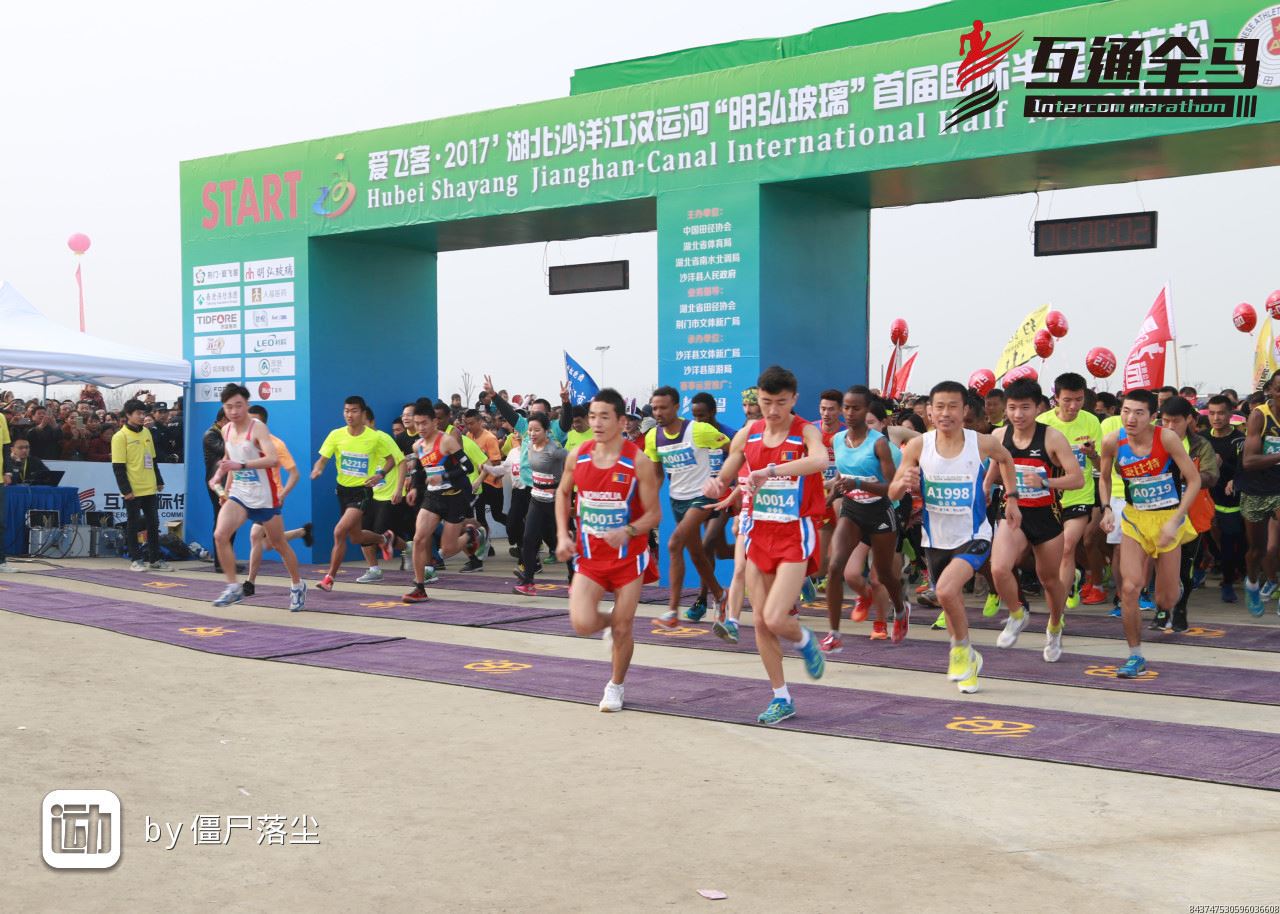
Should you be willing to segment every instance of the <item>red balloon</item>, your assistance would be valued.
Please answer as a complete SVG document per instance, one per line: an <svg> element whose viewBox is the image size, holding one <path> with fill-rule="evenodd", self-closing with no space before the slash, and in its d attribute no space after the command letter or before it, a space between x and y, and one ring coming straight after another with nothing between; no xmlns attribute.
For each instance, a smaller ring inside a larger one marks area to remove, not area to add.
<svg viewBox="0 0 1280 914"><path fill-rule="evenodd" d="M898 346L905 345L908 339L909 330L907 322L901 318L897 318L891 322L890 329L890 334L891 342Z"/></svg>
<svg viewBox="0 0 1280 914"><path fill-rule="evenodd" d="M1046 329L1042 329L1035 334L1034 341L1035 352L1042 358L1046 359L1050 357L1055 349L1054 336Z"/></svg>
<svg viewBox="0 0 1280 914"><path fill-rule="evenodd" d="M1266 300L1265 307L1270 316L1280 320L1280 288L1270 294Z"/></svg>
<svg viewBox="0 0 1280 914"><path fill-rule="evenodd" d="M80 255L86 252L89 248L91 243L89 237L82 233L74 233L68 239L68 246L75 254Z"/></svg>
<svg viewBox="0 0 1280 914"><path fill-rule="evenodd" d="M1233 312L1233 323L1236 329L1244 333L1249 333L1254 329L1257 323L1257 313L1253 306L1247 303L1242 302L1236 306Z"/></svg>
<svg viewBox="0 0 1280 914"><path fill-rule="evenodd" d="M968 382L968 386L972 389L980 396L984 397L994 388L996 379L994 373L989 369L984 368L974 371L970 376Z"/></svg>
<svg viewBox="0 0 1280 914"><path fill-rule="evenodd" d="M1098 378L1107 378L1113 374L1117 366L1117 359L1115 353L1105 347L1094 347L1086 355L1086 366L1091 375Z"/></svg>
<svg viewBox="0 0 1280 914"><path fill-rule="evenodd" d="M1046 316L1046 328L1053 337L1060 338L1067 336L1069 327L1068 322L1064 315L1059 311L1054 310L1049 312Z"/></svg>
<svg viewBox="0 0 1280 914"><path fill-rule="evenodd" d="M1034 368L1029 365L1022 365L1015 368L1006 373L1000 381L1000 387L1004 388L1014 381L1022 379L1028 379L1034 381L1038 381L1038 373Z"/></svg>

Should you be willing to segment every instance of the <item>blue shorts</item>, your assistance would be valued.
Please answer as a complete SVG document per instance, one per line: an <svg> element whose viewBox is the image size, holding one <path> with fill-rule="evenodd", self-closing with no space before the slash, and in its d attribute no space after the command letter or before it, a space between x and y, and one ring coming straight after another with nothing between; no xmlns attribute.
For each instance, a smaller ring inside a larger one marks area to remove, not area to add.
<svg viewBox="0 0 1280 914"><path fill-rule="evenodd" d="M991 542L987 540L973 540L953 549L942 549L925 547L925 557L931 583L935 588L943 572L952 561L958 559L970 565L974 573L980 571L990 557L991 549Z"/></svg>
<svg viewBox="0 0 1280 914"><path fill-rule="evenodd" d="M714 500L703 496L699 496L692 499L686 500L670 499L673 514L678 525L681 522L686 514L691 509L705 509L710 507L716 503Z"/></svg>
<svg viewBox="0 0 1280 914"><path fill-rule="evenodd" d="M228 499L237 503L245 510L248 518L253 524L264 524L281 514L281 508L250 508L234 496L232 496Z"/></svg>

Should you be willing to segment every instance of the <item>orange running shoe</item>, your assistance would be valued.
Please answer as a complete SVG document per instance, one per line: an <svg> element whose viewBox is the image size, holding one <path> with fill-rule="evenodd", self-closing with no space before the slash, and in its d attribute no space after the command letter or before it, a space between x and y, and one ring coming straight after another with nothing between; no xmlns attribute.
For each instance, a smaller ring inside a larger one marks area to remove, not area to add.
<svg viewBox="0 0 1280 914"><path fill-rule="evenodd" d="M888 636L886 624L885 620L875 620L873 623L873 629L869 640L888 640Z"/></svg>
<svg viewBox="0 0 1280 914"><path fill-rule="evenodd" d="M871 595L858 597L850 613L850 619L855 622L861 622L867 619L872 600Z"/></svg>
<svg viewBox="0 0 1280 914"><path fill-rule="evenodd" d="M1081 590L1081 600L1083 604L1090 605L1096 605L1105 603L1107 599L1105 591L1093 584L1087 584Z"/></svg>

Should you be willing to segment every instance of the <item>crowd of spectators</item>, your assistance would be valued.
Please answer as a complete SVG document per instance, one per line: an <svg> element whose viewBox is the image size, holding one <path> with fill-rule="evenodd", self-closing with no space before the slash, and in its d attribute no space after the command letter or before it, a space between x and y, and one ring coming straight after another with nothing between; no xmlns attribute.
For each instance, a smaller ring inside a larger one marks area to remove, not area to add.
<svg viewBox="0 0 1280 914"><path fill-rule="evenodd" d="M95 385L86 384L76 399L22 399L7 391L0 391L0 411L7 420L11 439L28 441L31 456L41 461L58 460L111 461L111 439L124 422L119 414L108 410L102 394ZM159 462L180 463L183 459L182 398L171 404L157 401L150 391L139 391L135 396L147 406L145 424L151 431Z"/></svg>

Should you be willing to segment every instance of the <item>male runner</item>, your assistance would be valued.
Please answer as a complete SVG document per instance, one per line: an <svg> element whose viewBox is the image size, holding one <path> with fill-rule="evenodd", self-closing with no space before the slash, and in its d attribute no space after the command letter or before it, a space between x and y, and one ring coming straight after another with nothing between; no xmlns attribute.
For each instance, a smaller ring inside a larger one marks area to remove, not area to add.
<svg viewBox="0 0 1280 914"><path fill-rule="evenodd" d="M1188 518L1197 534L1209 532L1213 518L1206 510L1213 501L1209 493L1217 482L1220 471L1217 453L1208 439L1196 431L1197 412L1191 402L1179 395L1165 400L1161 415L1162 426L1174 432L1189 455L1199 475L1202 493L1196 499L1195 506L1201 509L1198 516L1194 510ZM1149 628L1156 631L1185 632L1189 627L1187 616L1188 603L1194 586L1194 577L1202 546L1201 537L1197 536L1183 542L1180 553L1180 595L1171 612L1159 611Z"/></svg>
<svg viewBox="0 0 1280 914"><path fill-rule="evenodd" d="M1101 449L1101 496L1104 504L1102 526L1109 534L1117 524L1112 505L1112 466L1116 468L1123 481L1124 512L1120 524L1122 534L1117 563L1120 572L1123 627L1131 655L1115 674L1120 678L1137 678L1148 667L1141 651L1141 618L1138 597L1147 577L1148 558L1156 561L1156 605L1167 612L1178 602L1181 545L1197 536L1186 515L1200 488L1200 474L1174 431L1150 424L1157 406L1156 394L1140 389L1125 393L1121 410L1122 428L1105 436Z"/></svg>
<svg viewBox="0 0 1280 914"><path fill-rule="evenodd" d="M278 487L269 470L279 465L279 457L266 426L247 414L249 391L243 385L227 384L221 395L222 408L228 420L222 431L226 450L208 485L225 500L219 513L214 535L221 566L228 583L223 593L212 604L220 607L244 601L244 590L236 579L236 565L231 536L246 520L262 525L269 545L280 555L291 580L289 610L295 612L304 609L306 585L301 579L297 560L284 535ZM230 475L230 481L225 489L221 483L222 477Z"/></svg>
<svg viewBox="0 0 1280 914"><path fill-rule="evenodd" d="M776 365L762 372L757 383L757 404L763 418L751 422L736 434L719 476L706 482L703 493L719 501L729 489L722 480L734 478L743 464L748 472L745 485L752 498L751 517L745 537L746 583L753 609L758 650L774 693L770 704L757 718L760 723L775 724L795 715L795 707L784 678L780 637L795 646L804 658L806 671L814 680L822 677L825 663L816 638L791 615L806 577L816 572L818 563L816 523L825 511L822 476L829 460L818 429L793 413L799 387L793 373Z"/></svg>
<svg viewBox="0 0 1280 914"><path fill-rule="evenodd" d="M929 410L934 429L905 444L901 464L889 488L889 498L897 499L908 493L922 497L923 511L922 541L929 573L952 640L947 679L957 682L960 693L977 693L983 658L971 647L962 589L990 557L992 530L988 519L984 483L989 460L998 466L1007 498L1004 523L1016 530L1020 522L1015 468L1010 454L995 437L963 428L967 395L966 388L956 381L943 381L931 388Z"/></svg>
<svg viewBox="0 0 1280 914"><path fill-rule="evenodd" d="M1097 447L1102 438L1100 423L1095 415L1083 409L1087 386L1085 379L1077 373L1064 373L1056 378L1054 384L1056 408L1040 415L1036 420L1064 434L1073 454L1073 459L1082 469L1082 480L1078 487L1060 492L1061 517L1063 528L1061 566L1059 576L1068 595L1066 608L1075 608L1081 601L1084 578L1076 564L1077 549L1084 543L1086 533L1094 523L1100 522L1100 510L1097 506L1094 473L1097 463ZM1106 598L1098 587L1102 580L1091 577L1087 584L1094 589L1087 594L1090 603L1100 603Z"/></svg>
<svg viewBox="0 0 1280 914"><path fill-rule="evenodd" d="M1237 484L1245 435L1232 424L1234 405L1228 396L1220 394L1209 399L1207 408L1210 425L1208 440L1219 457L1220 473L1217 483L1212 487L1211 493L1215 506L1214 532L1222 576L1221 599L1225 604L1238 602L1234 584L1244 568L1245 532L1240 509L1240 495Z"/></svg>
<svg viewBox="0 0 1280 914"><path fill-rule="evenodd" d="M1020 522L1016 527L1003 522L996 527L992 550L992 574L1001 600L1012 609L996 645L1001 648L1013 647L1031 615L1022 605L1014 570L1029 544L1050 611L1043 657L1048 663L1060 660L1064 608L1067 586L1060 576L1065 538L1063 518L1058 501L1058 494L1080 489L1085 475L1064 433L1036 420L1041 391L1037 382L1020 378L1005 388L1007 425L1000 440L1014 462L1017 485L1016 493Z"/></svg>
<svg viewBox="0 0 1280 914"><path fill-rule="evenodd" d="M488 535L471 514L471 462L458 438L438 429L434 406L428 398L422 398L415 403L415 421L419 437L414 443L412 455L405 458L402 483L402 494L407 491L407 504L418 507L413 543L414 588L402 597L404 603L427 602L426 584L438 580L434 567L428 564L435 529L443 522L444 527L439 548L444 559L463 551L472 556L483 554L488 544Z"/></svg>
<svg viewBox="0 0 1280 914"><path fill-rule="evenodd" d="M704 526L703 545L704 551L712 561L731 558L735 548L727 542L726 532L732 513L726 510L714 510ZM696 394L691 398L690 411L694 421L708 423L725 435L727 441L731 441L737 431L718 422L716 399L709 393L704 391ZM718 474L727 453L727 442L724 447L708 450L712 476ZM695 602L705 604L709 595L708 588L703 585Z"/></svg>
<svg viewBox="0 0 1280 914"><path fill-rule="evenodd" d="M337 494L340 514L333 533L333 544L329 569L317 585L321 590L331 591L345 555L347 538L358 547L383 544L383 537L363 529L363 517L373 489L385 480L394 465L393 443L389 437L378 433L367 426L366 419L368 407L362 396L354 395L345 398L343 412L346 425L330 432L319 449L319 457L312 469L311 480L318 480L330 458L337 457Z"/></svg>
<svg viewBox="0 0 1280 914"><path fill-rule="evenodd" d="M1240 506L1247 533L1248 551L1246 557L1247 574L1245 582L1247 608L1252 615L1261 616L1265 611L1264 601L1275 589L1277 552L1267 548L1270 521L1280 519L1280 398L1280 371L1276 371L1263 388L1267 401L1249 413L1241 463L1240 486L1242 492Z"/></svg>
<svg viewBox="0 0 1280 914"><path fill-rule="evenodd" d="M576 570L569 598L571 621L576 633L587 637L607 628L611 635L612 673L598 708L607 713L623 709L625 677L634 651L633 622L645 570L649 561L648 535L661 521L658 471L636 444L624 438L626 405L619 392L607 387L596 394L587 410L592 437L569 450L556 494L557 556L563 561L575 560ZM603 614L598 607L605 593L612 590L615 601L612 611ZM568 520L576 502L577 537L571 533Z"/></svg>
<svg viewBox="0 0 1280 914"><path fill-rule="evenodd" d="M287 447L282 440L270 432L268 427L268 433L279 457L279 465L268 469L275 487L278 492L281 511L286 498L300 480L298 469ZM242 585L244 596L254 596L256 588L256 578L266 546L266 534L262 524L254 523L251 529L251 551L248 564L248 575ZM286 530L284 534L286 541L302 539L309 548L313 543L312 524L308 521L302 527ZM268 422L268 411L259 404L248 406L248 414L266 426ZM282 471L288 474L286 482L282 485Z"/></svg>
<svg viewBox="0 0 1280 914"><path fill-rule="evenodd" d="M868 427L867 420L873 396L865 386L855 385L842 395L842 411L846 429L834 437L832 445L838 476L829 489L828 502L841 502L832 542L827 573L826 597L830 629L820 646L825 653L837 653L843 650L840 627L843 604L843 584L846 578L862 582L861 566L847 567L856 548L863 543L869 544L877 583L876 588L886 592L894 608L893 643L900 643L906 635L909 622L909 607L904 603L900 571L895 557L899 538L899 517L891 500L886 497L889 482L896 474L891 444L884 434ZM865 603L871 603L873 589L868 582Z"/></svg>
<svg viewBox="0 0 1280 914"><path fill-rule="evenodd" d="M833 440L842 429L840 422L844 394L835 389L827 389L820 394L818 407L819 419L816 423L828 453L828 466L823 476L827 499L827 507L819 526L819 569L827 569L831 542L839 513L830 494L838 476L833 445ZM865 609L861 617L865 618Z"/></svg>
<svg viewBox="0 0 1280 914"><path fill-rule="evenodd" d="M687 551L703 586L710 590L717 620L723 610L724 590L716 580L714 564L703 549L701 526L711 516L714 500L702 495L703 486L711 477L710 450L723 450L730 442L722 432L709 424L679 418L680 394L674 387L665 386L655 389L650 399L653 417L658 424L647 432L645 439L645 456L666 472L669 484L669 496L676 527L668 541L669 558L668 581L670 594L668 610L659 616L658 623L670 629L679 625L678 614L685 573L684 551ZM699 623L707 611L706 602L697 602L687 611L686 619Z"/></svg>
<svg viewBox="0 0 1280 914"><path fill-rule="evenodd" d="M378 535L381 539L379 545L362 545L362 551L367 563L367 570L356 579L356 583L376 583L384 578L378 558L389 561L395 548L405 548L406 539L413 536L414 512L401 498L400 477L404 454L395 438L376 428L373 410L366 408L366 422L370 430L387 439L385 443L394 461L394 465L383 480L373 488L362 519L362 530ZM406 435L409 428L416 428L416 416L413 425L406 424Z"/></svg>

